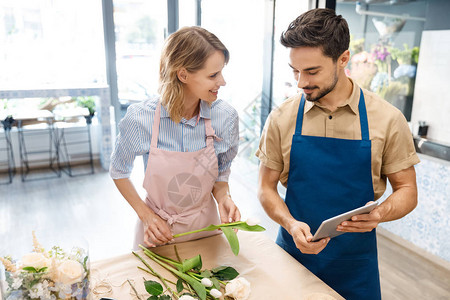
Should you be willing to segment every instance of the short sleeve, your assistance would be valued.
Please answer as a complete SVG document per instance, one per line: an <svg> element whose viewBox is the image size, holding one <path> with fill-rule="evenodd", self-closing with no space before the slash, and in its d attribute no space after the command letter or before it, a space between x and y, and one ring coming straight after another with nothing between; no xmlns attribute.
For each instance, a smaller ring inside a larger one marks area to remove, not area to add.
<svg viewBox="0 0 450 300"><path fill-rule="evenodd" d="M228 179L231 172L231 164L233 160L236 156L238 152L239 142L239 117L237 111L233 109L226 123L227 124L227 128L224 132L223 140L226 144L227 151L218 154L218 161L219 173L218 177L216 181L221 181L228 182Z"/></svg>
<svg viewBox="0 0 450 300"><path fill-rule="evenodd" d="M119 133L116 139L116 142L114 150L111 156L111 161L109 173L112 178L114 179L129 178L132 171L135 158L140 153L141 141L139 127L136 120L136 115L135 111L131 109L131 105L124 118L119 123L118 127Z"/></svg>
<svg viewBox="0 0 450 300"><path fill-rule="evenodd" d="M280 130L278 125L274 117L274 112L273 110L267 119L260 139L259 147L255 154L258 157L262 164L271 169L282 172L284 166L281 148L281 139Z"/></svg>
<svg viewBox="0 0 450 300"><path fill-rule="evenodd" d="M416 153L412 135L406 120L404 116L399 111L395 117L391 122L386 140L385 147L383 153L383 157L381 171L382 174L392 174L408 168L420 162L420 160Z"/></svg>

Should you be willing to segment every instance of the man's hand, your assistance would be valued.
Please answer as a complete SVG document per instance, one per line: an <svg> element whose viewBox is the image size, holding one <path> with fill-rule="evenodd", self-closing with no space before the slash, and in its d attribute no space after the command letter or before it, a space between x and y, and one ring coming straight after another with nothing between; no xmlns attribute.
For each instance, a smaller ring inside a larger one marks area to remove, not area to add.
<svg viewBox="0 0 450 300"><path fill-rule="evenodd" d="M310 231L310 227L306 223L295 221L289 227L288 231L292 236L297 247L302 253L307 254L317 254L321 252L327 245L330 239L329 237L320 240L316 242L311 242L313 237Z"/></svg>
<svg viewBox="0 0 450 300"><path fill-rule="evenodd" d="M381 209L379 206L374 209L368 214L362 214L354 216L349 221L345 221L338 225L336 230L342 232L369 232L378 226L382 219ZM365 204L367 205L374 202L372 201Z"/></svg>

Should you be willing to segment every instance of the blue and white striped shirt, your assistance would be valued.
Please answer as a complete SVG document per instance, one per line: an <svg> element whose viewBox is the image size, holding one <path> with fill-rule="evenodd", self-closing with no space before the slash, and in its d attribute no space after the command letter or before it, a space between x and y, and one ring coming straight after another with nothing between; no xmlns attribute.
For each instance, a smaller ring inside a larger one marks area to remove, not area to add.
<svg viewBox="0 0 450 300"><path fill-rule="evenodd" d="M221 141L215 140L214 146L218 161L219 175L217 181L228 181L231 163L238 151L239 135L239 120L237 111L229 104L222 100L215 100L210 107L205 101L200 101L200 118L197 125L197 117L187 120L183 118L179 124L175 123L171 120L167 111L161 106L161 113L160 128L157 147L164 150L182 152L194 152L206 147L206 138L204 118L210 118L212 126L215 131L216 136L222 139ZM142 155L145 169L147 168L148 157L151 143L152 126L156 108L159 99L152 99L130 105L125 116L119 123L119 132L114 150L111 157L110 174L113 179L128 178L131 173L134 161L136 156Z"/></svg>

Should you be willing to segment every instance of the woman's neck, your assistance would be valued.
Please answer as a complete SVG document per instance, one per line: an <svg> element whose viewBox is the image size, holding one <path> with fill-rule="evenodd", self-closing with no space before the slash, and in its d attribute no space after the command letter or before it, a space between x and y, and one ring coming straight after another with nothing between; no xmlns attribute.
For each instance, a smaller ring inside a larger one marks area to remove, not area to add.
<svg viewBox="0 0 450 300"><path fill-rule="evenodd" d="M186 101L185 99L184 110L182 116L187 120L188 120L199 114L200 106L200 99L196 101Z"/></svg>

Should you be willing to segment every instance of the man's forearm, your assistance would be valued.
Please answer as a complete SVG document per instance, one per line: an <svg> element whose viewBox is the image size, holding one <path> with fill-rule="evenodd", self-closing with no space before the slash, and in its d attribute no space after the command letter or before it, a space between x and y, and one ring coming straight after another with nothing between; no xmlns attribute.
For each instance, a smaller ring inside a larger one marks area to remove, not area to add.
<svg viewBox="0 0 450 300"><path fill-rule="evenodd" d="M417 205L417 191L416 178L414 166L396 173L388 176L390 182L393 188L393 193L378 207L381 211L381 222L387 222L402 218L413 210Z"/></svg>

